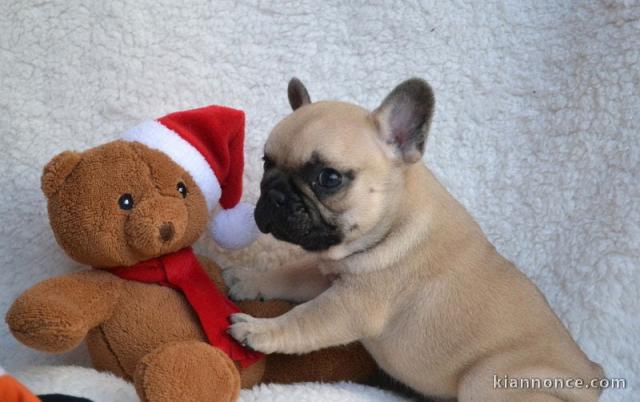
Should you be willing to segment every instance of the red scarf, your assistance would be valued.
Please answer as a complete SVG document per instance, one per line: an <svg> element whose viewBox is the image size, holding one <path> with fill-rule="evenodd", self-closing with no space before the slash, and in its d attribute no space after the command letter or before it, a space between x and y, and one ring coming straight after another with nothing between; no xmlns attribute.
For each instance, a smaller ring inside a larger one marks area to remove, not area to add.
<svg viewBox="0 0 640 402"><path fill-rule="evenodd" d="M237 361L244 369L262 358L262 354L250 350L244 347L229 335L226 331L230 324L229 318L232 314L240 312L239 308L221 292L201 266L190 246L176 252L142 262L129 267L117 267L108 271L123 279L166 286L182 292L199 318L200 323L210 344L224 351L233 361Z"/></svg>

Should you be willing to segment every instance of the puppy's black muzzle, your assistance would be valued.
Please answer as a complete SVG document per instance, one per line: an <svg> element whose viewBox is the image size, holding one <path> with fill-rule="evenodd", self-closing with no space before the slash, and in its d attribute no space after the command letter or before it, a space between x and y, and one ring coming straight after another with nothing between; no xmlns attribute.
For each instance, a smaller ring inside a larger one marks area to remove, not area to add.
<svg viewBox="0 0 640 402"><path fill-rule="evenodd" d="M276 169L272 169L264 174L261 184L261 194L254 213L255 219L259 229L264 233L270 233L277 239L299 245L309 251L320 251L340 243L342 239L342 235L334 226L327 223L323 218L316 206L301 193L287 174Z"/></svg>

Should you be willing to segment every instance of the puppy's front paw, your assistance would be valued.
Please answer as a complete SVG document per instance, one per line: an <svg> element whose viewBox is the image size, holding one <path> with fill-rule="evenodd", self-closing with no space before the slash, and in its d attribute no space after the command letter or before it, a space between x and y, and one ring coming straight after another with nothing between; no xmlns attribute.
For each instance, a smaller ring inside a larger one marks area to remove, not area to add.
<svg viewBox="0 0 640 402"><path fill-rule="evenodd" d="M223 277L229 288L229 294L233 300L254 300L262 298L259 285L262 281L259 280L260 273L253 272L248 269L237 268L235 269L228 269L223 272Z"/></svg>
<svg viewBox="0 0 640 402"><path fill-rule="evenodd" d="M229 288L229 294L232 299L240 301L243 300L264 300L264 298L256 284L249 281L241 281L237 282Z"/></svg>
<svg viewBox="0 0 640 402"><path fill-rule="evenodd" d="M228 331L230 335L242 344L254 350L268 354L276 352L283 352L279 346L280 337L281 331L278 324L275 319L255 318L247 314L238 313L231 316L231 320L232 324Z"/></svg>

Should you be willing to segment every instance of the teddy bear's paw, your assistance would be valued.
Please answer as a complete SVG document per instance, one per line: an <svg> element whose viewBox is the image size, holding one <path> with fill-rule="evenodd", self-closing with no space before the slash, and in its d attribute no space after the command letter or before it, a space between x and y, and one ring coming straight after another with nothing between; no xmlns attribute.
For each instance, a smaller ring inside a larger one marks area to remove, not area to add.
<svg viewBox="0 0 640 402"><path fill-rule="evenodd" d="M7 313L6 320L13 335L22 343L37 350L52 353L60 353L68 351L78 346L86 335L88 330L81 312L72 305L66 306L54 300L48 300L46 304L44 300L29 299L31 300L18 299Z"/></svg>
<svg viewBox="0 0 640 402"><path fill-rule="evenodd" d="M229 294L232 299L237 300L250 300L263 299L265 298L260 288L260 283L264 283L260 279L261 274L248 269L236 268L223 271L223 278L225 282L229 287Z"/></svg>
<svg viewBox="0 0 640 402"><path fill-rule="evenodd" d="M280 340L281 329L276 319L262 318L255 318L247 314L239 313L231 315L231 322L233 323L228 330L229 334L239 342L250 349L268 354L281 351L277 344Z"/></svg>

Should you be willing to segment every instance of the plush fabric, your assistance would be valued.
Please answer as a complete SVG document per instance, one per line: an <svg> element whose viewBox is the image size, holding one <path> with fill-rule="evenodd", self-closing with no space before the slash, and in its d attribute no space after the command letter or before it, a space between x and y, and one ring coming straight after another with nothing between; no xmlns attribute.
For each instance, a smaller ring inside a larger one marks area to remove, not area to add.
<svg viewBox="0 0 640 402"><path fill-rule="evenodd" d="M165 154L182 167L189 173L196 183L203 194L210 210L212 210L217 202L220 198L221 192L220 184L213 171L211 166L205 157L187 141L174 131L157 121L145 121L126 131L121 137L124 141L138 142Z"/></svg>
<svg viewBox="0 0 640 402"><path fill-rule="evenodd" d="M214 219L210 222L209 227L211 234L216 243L224 248L233 250L242 248L247 246L257 239L260 233L254 218L254 205L244 202L240 202L232 208L219 210Z"/></svg>
<svg viewBox="0 0 640 402"><path fill-rule="evenodd" d="M97 371L89 368L70 366L29 366L14 373L18 379L37 394L51 394L55 393L87 398L95 402L139 402L134 385L112 374Z"/></svg>
<svg viewBox="0 0 640 402"><path fill-rule="evenodd" d="M223 208L230 208L234 206L240 201L242 194L242 176L244 164L244 138L245 116L242 111L220 106L211 106L188 111L172 113L159 119L159 122L180 135L195 147L207 160L213 169L222 191L219 201ZM206 133L208 129L215 134L204 138L202 133Z"/></svg>
<svg viewBox="0 0 640 402"><path fill-rule="evenodd" d="M154 401L201 401L212 400L218 402L237 400L241 386L251 386L244 381L249 380L253 386L260 378L264 367L260 367L259 363L246 370L239 377L237 367L232 360L221 350L200 341L187 341L181 342L168 343L157 348L142 358L137 366L134 376L134 384L141 402ZM255 374L258 367L257 375L246 377L248 373Z"/></svg>
<svg viewBox="0 0 640 402"><path fill-rule="evenodd" d="M248 204L239 204L242 194L242 181L244 162L244 127L245 117L242 111L215 105L190 110L171 113L157 120L143 122L123 133L122 138L128 141L139 142L164 153L188 172L197 184L205 198L210 211L214 210L218 204L222 207L211 222L212 235L218 244L226 248L237 249L248 245L258 237L257 227L253 220L252 209L248 209Z"/></svg>
<svg viewBox="0 0 640 402"><path fill-rule="evenodd" d="M167 401L236 400L241 388L251 387L262 379L267 364L262 354L244 348L227 334L230 314L241 311L224 293L226 286L218 286L222 275L220 268L207 259L198 260L190 245L205 232L209 209L199 188L186 170L163 153L140 143L118 140L80 152L63 152L45 166L42 178L42 187L46 196L51 227L60 246L75 260L86 265L86 271L54 277L40 282L25 291L14 302L4 318L13 336L25 345L44 352L66 353L86 339L93 366L132 381L142 402ZM269 364L276 378L309 379L308 375L295 377L299 373L316 373L310 379L322 379L333 375L335 364L353 370L338 379L349 380L372 374L375 368L371 358L361 360L362 348L353 353L331 354L331 350L314 352L315 360L307 361L308 356L302 355L283 365ZM259 302L269 313L269 304L282 304L272 300ZM310 368L299 371L295 365Z"/></svg>
<svg viewBox="0 0 640 402"><path fill-rule="evenodd" d="M261 353L255 352L241 345L227 333L231 315L240 312L240 308L231 301L216 285L209 277L190 247L157 258L141 262L133 266L117 268L109 271L120 278L137 282L161 285L180 291L185 297L196 315L206 337L210 344L222 350L234 361L239 363L244 369L264 357Z"/></svg>
<svg viewBox="0 0 640 402"><path fill-rule="evenodd" d="M38 188L40 169L54 155L64 149L84 149L116 138L121 132L147 118L212 103L231 105L247 112L245 200L255 201L262 167L262 145L273 124L287 113L286 81L295 74L307 84L312 99L331 98L352 101L374 108L397 83L414 74L431 81L436 94L436 111L424 159L454 195L468 207L496 246L538 284L559 316L591 358L601 363L609 376L628 378L628 391L606 390L602 398L605 402L634 400L640 374L640 298L640 212L638 176L640 169L640 133L639 6L634 0L610 0L511 2L484 0L388 2L303 1L283 3L196 0L188 3L165 0L85 2L77 0L11 0L0 5L0 149L2 235L0 239L0 311L6 311L12 299L38 280L79 269L56 245L47 222L44 199ZM45 362L87 364L86 348L56 357L28 350L0 327L0 360L8 369ZM222 257L209 241L200 243L225 264L275 264L298 255L296 248L274 248L266 238L249 249Z"/></svg>
<svg viewBox="0 0 640 402"><path fill-rule="evenodd" d="M101 373L89 368L69 366L54 367L48 366L28 367L16 373L17 378L36 392L51 392L62 393L89 398L95 402L138 402L133 385L107 373ZM288 402L292 401L307 402L408 402L408 399L368 386L344 382L336 384L306 383L291 385L263 384L248 390L241 390L239 397L239 402Z"/></svg>
<svg viewBox="0 0 640 402"><path fill-rule="evenodd" d="M244 142L244 127L245 117L243 111L215 105L189 110L170 113L154 121L144 122L123 134L123 138L130 141L136 141L163 152L188 172L196 182L205 196L209 209L213 209L218 202L225 208L231 208L240 201L242 193L242 175L244 164L243 146Z"/></svg>
<svg viewBox="0 0 640 402"><path fill-rule="evenodd" d="M209 214L203 194L187 172L163 153L136 142L117 140L91 148L80 153L63 152L46 165L42 178L42 187L48 199L47 208L51 228L59 245L76 261L99 268L129 265L192 245L202 234L207 225ZM129 210L125 210L119 203L124 195L131 197ZM183 183L188 191L184 198L177 188L177 183ZM160 227L166 228L167 239L162 238Z"/></svg>

